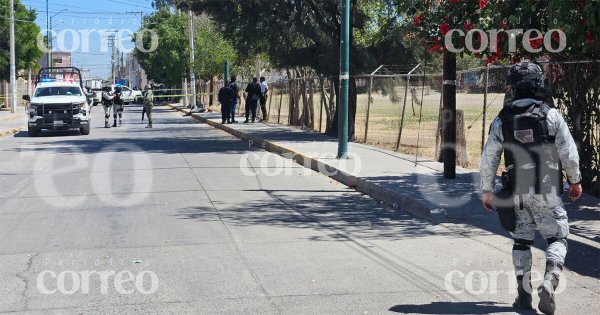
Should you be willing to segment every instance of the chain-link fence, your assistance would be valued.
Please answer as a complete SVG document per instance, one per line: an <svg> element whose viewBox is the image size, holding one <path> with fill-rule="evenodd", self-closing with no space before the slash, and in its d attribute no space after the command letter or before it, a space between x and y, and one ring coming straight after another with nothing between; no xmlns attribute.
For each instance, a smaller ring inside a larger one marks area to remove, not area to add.
<svg viewBox="0 0 600 315"><path fill-rule="evenodd" d="M387 149L437 160L439 156L441 139L442 73L430 73L424 64L416 68L401 74L376 74L353 76L356 87L356 111L354 129L355 141L362 142ZM457 72L457 140L458 162L461 166L469 168L478 168L483 145L487 138L488 131L493 120L503 107L506 90L505 84L509 65L491 65ZM323 77L280 79L270 82L270 94L267 103L268 118L269 122L295 126L325 133L332 124L335 110L335 90L339 87L332 78ZM563 69L564 63L542 65L548 73L547 83L553 91L559 88L556 76L564 73L560 71L549 71L552 67ZM595 118L596 122L591 136L598 140L600 133L600 120ZM238 112L243 115L243 106L238 106ZM566 108L559 106L564 113ZM576 76L571 80L579 80Z"/></svg>
<svg viewBox="0 0 600 315"><path fill-rule="evenodd" d="M440 136L440 111L442 103L442 74L433 74L416 71L410 74L353 76L356 86L356 108L354 136L357 141L388 149L433 159L439 154ZM460 113L458 137L463 139L465 157L461 164L466 167L478 167L482 144L492 119L496 116L502 107L504 96L504 85L507 67L493 67L488 70L481 68L459 72L457 97L457 109ZM267 109L269 122L302 127L325 133L332 122L335 109L335 92L337 85L331 78L319 77L318 78L282 79L271 83ZM488 73L488 90L485 89L485 78ZM485 113L483 103L487 104Z"/></svg>

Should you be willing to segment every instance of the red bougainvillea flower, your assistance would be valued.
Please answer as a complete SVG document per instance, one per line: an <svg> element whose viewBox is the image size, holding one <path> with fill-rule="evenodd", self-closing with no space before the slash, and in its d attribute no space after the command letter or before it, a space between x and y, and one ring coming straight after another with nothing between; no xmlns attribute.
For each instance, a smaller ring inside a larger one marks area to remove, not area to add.
<svg viewBox="0 0 600 315"><path fill-rule="evenodd" d="M487 5L489 1L490 0L479 0L479 5L480 9L484 9Z"/></svg>
<svg viewBox="0 0 600 315"><path fill-rule="evenodd" d="M450 30L450 25L448 23L444 22L445 23L441 23L439 27L440 31L441 34L445 36Z"/></svg>
<svg viewBox="0 0 600 315"><path fill-rule="evenodd" d="M543 40L542 36L537 38L533 38L529 40L530 44L533 49L537 49L541 48Z"/></svg>
<svg viewBox="0 0 600 315"><path fill-rule="evenodd" d="M416 16L413 21L413 25L416 27L420 27L421 26L424 19L423 16L419 15L420 16Z"/></svg>
<svg viewBox="0 0 600 315"><path fill-rule="evenodd" d="M473 29L474 28L474 24L470 22L469 23L468 21L464 23L464 27L465 31L469 31Z"/></svg>
<svg viewBox="0 0 600 315"><path fill-rule="evenodd" d="M552 41L556 43L559 43L560 41L560 36L558 32L553 32L551 36Z"/></svg>
<svg viewBox="0 0 600 315"><path fill-rule="evenodd" d="M591 45L595 43L596 39L595 35L591 32L587 32L585 35L585 37L584 41L586 45Z"/></svg>

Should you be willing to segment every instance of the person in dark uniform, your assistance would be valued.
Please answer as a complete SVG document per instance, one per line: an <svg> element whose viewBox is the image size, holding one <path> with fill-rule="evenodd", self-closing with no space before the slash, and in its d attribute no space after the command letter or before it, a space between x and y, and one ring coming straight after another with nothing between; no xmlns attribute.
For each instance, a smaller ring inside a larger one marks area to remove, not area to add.
<svg viewBox="0 0 600 315"><path fill-rule="evenodd" d="M106 86L103 88L102 97L102 101L103 107L105 114L105 128L110 128L109 121L110 116L113 105L114 97L115 96L110 93L111 89L110 86Z"/></svg>
<svg viewBox="0 0 600 315"><path fill-rule="evenodd" d="M249 123L249 119L251 114L253 124L255 122L256 118L258 103L261 97L261 87L258 82L258 78L254 77L252 83L249 83L245 91L247 95L246 100L245 115L246 119L243 123Z"/></svg>
<svg viewBox="0 0 600 315"><path fill-rule="evenodd" d="M118 85L115 89L115 92L113 102L113 112L114 122L113 127L117 127L117 115L119 119L118 127L122 125L122 114L124 110L124 102L122 98L122 87Z"/></svg>

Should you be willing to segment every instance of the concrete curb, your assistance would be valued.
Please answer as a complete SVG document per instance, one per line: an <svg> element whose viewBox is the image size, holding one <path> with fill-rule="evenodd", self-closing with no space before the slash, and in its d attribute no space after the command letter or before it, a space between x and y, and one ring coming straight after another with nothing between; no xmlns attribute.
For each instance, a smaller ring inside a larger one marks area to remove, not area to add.
<svg viewBox="0 0 600 315"><path fill-rule="evenodd" d="M431 215L431 210L420 201L414 198L380 186L374 183L347 173L330 165L296 151L265 140L259 137L248 134L208 119L198 114L191 114L190 117L216 128L224 131L238 138L249 142L253 145L292 160L303 166L325 175L359 192L369 195L375 199L383 202L407 212L421 219L437 224L437 223ZM188 114L188 110L167 104L169 108Z"/></svg>

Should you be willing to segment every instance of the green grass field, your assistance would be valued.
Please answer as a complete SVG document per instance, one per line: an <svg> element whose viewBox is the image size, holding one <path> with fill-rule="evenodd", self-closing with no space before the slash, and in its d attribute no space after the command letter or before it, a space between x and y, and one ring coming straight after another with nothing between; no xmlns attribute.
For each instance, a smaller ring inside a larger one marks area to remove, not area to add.
<svg viewBox="0 0 600 315"><path fill-rule="evenodd" d="M364 93L358 95L355 129L356 141L395 151L400 128L404 95L404 87L396 89L396 93L401 101L394 104L389 96L384 96L379 91L372 93L372 102L369 113L369 119L367 137L365 142L365 131L367 114L368 94ZM416 90L416 98L414 103L410 91L407 97L403 130L399 152L413 154L435 160L437 128L441 94L433 89L426 88L424 95L424 100L421 119L419 101L423 92L419 86ZM491 123L502 107L504 94L488 93L486 124L483 128L483 113L484 94L459 93L457 95L457 109L464 112L464 130L466 141L468 160L467 168L478 169L481 152L482 129L487 139L487 132ZM272 86L271 96L267 104L269 112L269 121L286 125L289 117L289 94L285 93L281 94L277 86ZM314 103L315 122L313 129L319 131L320 97L318 93L313 95ZM326 127L326 114L323 110L320 129L324 132ZM244 105L238 107L238 115L243 116ZM218 104L212 108L219 111Z"/></svg>
<svg viewBox="0 0 600 315"><path fill-rule="evenodd" d="M364 142L368 94L359 94L358 99L355 129L356 141L362 142L386 149L395 150L399 132L404 95L403 88L397 92L401 97L400 103L393 103L388 96L384 96L377 92L372 95L373 101L370 108L367 138ZM415 101L414 106L415 112L413 113L413 99L410 92L408 96L401 143L399 151L405 153L412 154L416 153L420 156L433 159L436 151L436 138L441 94L433 90L425 94L421 120L419 125L420 106ZM481 152L481 146L484 94L477 94L457 93L457 109L463 110L468 157L468 168L478 168ZM276 88L271 94L273 98L270 102L270 122L277 122L279 117L280 123L287 124L289 107L289 96L285 93L281 99L281 114L278 118L280 98L280 93ZM486 136L491 122L498 113L502 106L504 94L488 94L488 105L485 132ZM320 94L314 94L315 114L315 130L319 130ZM324 132L326 123L325 112L323 114L321 125ZM421 89L417 88L416 98L421 99Z"/></svg>

